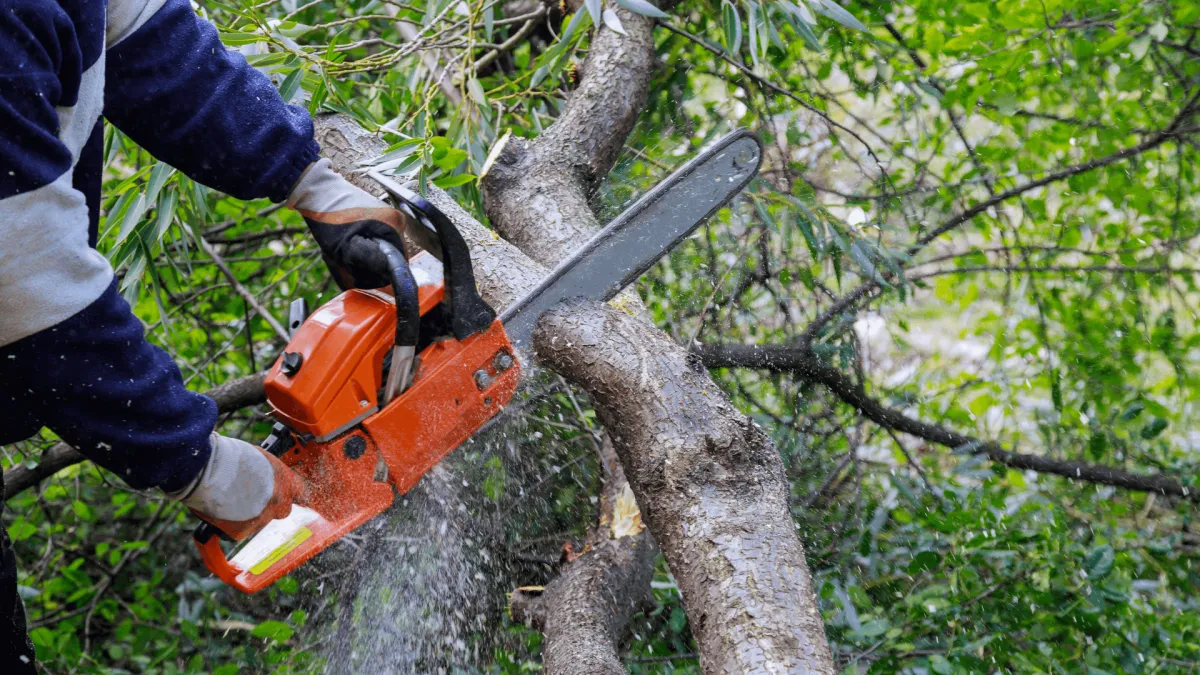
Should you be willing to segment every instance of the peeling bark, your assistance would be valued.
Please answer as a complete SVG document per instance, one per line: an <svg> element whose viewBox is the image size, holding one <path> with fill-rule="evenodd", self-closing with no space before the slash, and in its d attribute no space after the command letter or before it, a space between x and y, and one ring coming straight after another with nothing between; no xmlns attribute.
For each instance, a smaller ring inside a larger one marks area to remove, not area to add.
<svg viewBox="0 0 1200 675"><path fill-rule="evenodd" d="M588 391L623 463L644 517L678 582L705 673L784 672L835 672L803 552L787 508L787 483L779 454L763 431L732 406L707 374L690 367L687 353L649 325L614 309L589 303L544 314L533 337L538 359Z"/></svg>

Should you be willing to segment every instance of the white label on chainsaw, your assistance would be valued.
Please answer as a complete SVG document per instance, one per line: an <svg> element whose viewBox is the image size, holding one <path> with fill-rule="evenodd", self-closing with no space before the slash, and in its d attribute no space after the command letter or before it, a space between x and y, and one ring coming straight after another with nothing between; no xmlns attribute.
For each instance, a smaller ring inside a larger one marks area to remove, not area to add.
<svg viewBox="0 0 1200 675"><path fill-rule="evenodd" d="M290 541L295 541L297 536L308 524L321 519L320 515L315 511L306 507L294 505L288 517L272 521L250 539L246 543L231 560L232 564L241 570L252 570Z"/></svg>
<svg viewBox="0 0 1200 675"><path fill-rule="evenodd" d="M425 286L434 284L442 280L443 276L443 265L437 258L427 252L421 252L416 256L409 260L410 269L418 286Z"/></svg>

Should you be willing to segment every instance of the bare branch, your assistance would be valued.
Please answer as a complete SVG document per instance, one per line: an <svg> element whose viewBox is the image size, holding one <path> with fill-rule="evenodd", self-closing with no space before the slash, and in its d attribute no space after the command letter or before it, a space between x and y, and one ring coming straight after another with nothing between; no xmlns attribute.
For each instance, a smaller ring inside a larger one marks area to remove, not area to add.
<svg viewBox="0 0 1200 675"><path fill-rule="evenodd" d="M279 322L236 277L228 265L214 247L203 237L199 237L198 241L203 249L212 259L220 271L230 282L237 294L264 319L275 332L279 339L286 343L289 338L287 332Z"/></svg>
<svg viewBox="0 0 1200 675"><path fill-rule="evenodd" d="M708 344L697 347L696 352L708 368L732 367L755 368L790 373L809 381L823 384L840 399L858 410L863 416L888 429L899 431L962 452L986 456L993 461L1015 468L1062 476L1070 479L1114 486L1132 490L1158 493L1200 501L1200 491L1191 489L1173 476L1161 474L1140 474L1111 467L1008 451L994 441L986 441L962 434L945 427L916 420L895 409L884 406L836 369L823 363L811 350L801 346L779 345Z"/></svg>

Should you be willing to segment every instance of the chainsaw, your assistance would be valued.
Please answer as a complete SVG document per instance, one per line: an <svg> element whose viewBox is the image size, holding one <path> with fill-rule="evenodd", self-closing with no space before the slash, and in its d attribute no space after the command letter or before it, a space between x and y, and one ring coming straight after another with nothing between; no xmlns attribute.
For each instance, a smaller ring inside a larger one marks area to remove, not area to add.
<svg viewBox="0 0 1200 675"><path fill-rule="evenodd" d="M387 241L379 244L388 264L391 290L347 289L308 316L303 300L292 301L289 319L290 341L265 378L266 396L275 424L262 446L295 472L309 487L310 503L294 505L288 517L274 520L246 540L232 557L227 556L219 529L203 522L193 537L206 567L226 584L250 594L265 588L383 511L416 485L423 475L494 417L515 395L539 315L562 302L575 299L611 300L728 201L756 175L763 154L758 139L740 129L720 139L653 188L547 275L535 288L498 315L477 292L468 246L449 218L423 198L376 171L369 174L388 194L394 205L421 226L420 241L435 242L409 259Z"/></svg>

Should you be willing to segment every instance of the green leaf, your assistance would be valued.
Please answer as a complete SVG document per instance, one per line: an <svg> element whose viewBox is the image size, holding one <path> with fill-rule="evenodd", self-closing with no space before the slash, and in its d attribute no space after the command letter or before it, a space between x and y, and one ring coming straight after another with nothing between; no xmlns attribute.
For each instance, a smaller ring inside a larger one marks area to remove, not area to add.
<svg viewBox="0 0 1200 675"><path fill-rule="evenodd" d="M275 621L265 621L254 628L251 634L255 637L273 640L279 642L284 642L290 639L294 633L294 629L286 623Z"/></svg>
<svg viewBox="0 0 1200 675"><path fill-rule="evenodd" d="M463 185L472 182L477 178L473 175L464 173L451 176L444 176L438 179L434 180L434 185L443 189L447 189Z"/></svg>
<svg viewBox="0 0 1200 675"><path fill-rule="evenodd" d="M164 184L168 181L175 171L171 166L163 162L159 161L155 165L151 171L145 194L147 204L156 201L159 193Z"/></svg>
<svg viewBox="0 0 1200 675"><path fill-rule="evenodd" d="M677 605L673 609L668 624L672 632L678 634L682 633L686 627L687 623L687 619L686 614L682 607Z"/></svg>
<svg viewBox="0 0 1200 675"><path fill-rule="evenodd" d="M584 4L593 21L597 23L601 21L601 4L602 6L601 0L584 0Z"/></svg>
<svg viewBox="0 0 1200 675"><path fill-rule="evenodd" d="M93 509L87 504L79 500L75 500L72 505L72 508L77 517L84 521L89 522L94 521L96 517Z"/></svg>
<svg viewBox="0 0 1200 675"><path fill-rule="evenodd" d="M292 21L285 21L275 26L274 31L277 35L294 39L302 36L312 30L312 26L302 24Z"/></svg>
<svg viewBox="0 0 1200 675"><path fill-rule="evenodd" d="M285 103L290 102L300 87L305 70L302 66L294 70L286 76L279 89L280 96Z"/></svg>
<svg viewBox="0 0 1200 675"><path fill-rule="evenodd" d="M1145 404L1141 401L1134 401L1123 411L1119 419L1122 421L1130 421L1136 418L1145 410Z"/></svg>
<svg viewBox="0 0 1200 675"><path fill-rule="evenodd" d="M576 12L567 24L561 35L560 41L556 45L568 45L577 32L585 31L591 25L592 21L590 12Z"/></svg>
<svg viewBox="0 0 1200 675"><path fill-rule="evenodd" d="M935 55L941 52L945 43L945 37L941 30L934 24L930 24L926 26L924 33L924 44L926 49L930 54Z"/></svg>
<svg viewBox="0 0 1200 675"><path fill-rule="evenodd" d="M488 99L478 79L474 78L470 78L467 83L468 92L472 99L478 104L482 106L488 106Z"/></svg>
<svg viewBox="0 0 1200 675"><path fill-rule="evenodd" d="M1093 581L1098 581L1106 577L1111 571L1113 567L1115 559L1115 552L1111 545L1105 544L1094 547L1088 554L1085 560L1084 569L1089 579Z"/></svg>
<svg viewBox="0 0 1200 675"><path fill-rule="evenodd" d="M862 636L866 638L872 638L884 634L890 627L890 623L885 619L875 619L862 624L860 628L857 632Z"/></svg>
<svg viewBox="0 0 1200 675"><path fill-rule="evenodd" d="M1160 417L1155 417L1146 425L1142 429L1140 433L1141 439L1150 440L1155 438L1162 434L1165 429L1169 426L1169 421Z"/></svg>
<svg viewBox="0 0 1200 675"><path fill-rule="evenodd" d="M604 8L602 15L603 21L606 26L613 31L623 35L628 35L618 15L610 8Z"/></svg>
<svg viewBox="0 0 1200 675"><path fill-rule="evenodd" d="M907 566L907 570L909 574L917 574L935 569L938 567L941 561L941 556L936 551L926 550L918 553Z"/></svg>
<svg viewBox="0 0 1200 675"><path fill-rule="evenodd" d="M867 245L861 240L854 240L849 247L849 254L851 258L860 268L868 278L879 281L883 280L873 263L874 253L868 250Z"/></svg>
<svg viewBox="0 0 1200 675"><path fill-rule="evenodd" d="M18 518L8 528L8 535L12 541L21 541L29 538L38 531L38 527L23 518Z"/></svg>
<svg viewBox="0 0 1200 675"><path fill-rule="evenodd" d="M654 18L665 19L670 16L646 0L615 0L618 5L634 13Z"/></svg>
<svg viewBox="0 0 1200 675"><path fill-rule="evenodd" d="M722 16L725 44L729 53L734 54L739 52L742 40L742 33L741 20L735 5L727 0L722 2Z"/></svg>
<svg viewBox="0 0 1200 675"><path fill-rule="evenodd" d="M812 0L812 7L813 10L847 27L864 32L868 32L868 28L846 10L832 0Z"/></svg>
<svg viewBox="0 0 1200 675"><path fill-rule="evenodd" d="M257 33L231 32L220 32L219 37L222 43L230 47L235 47L242 46L258 42L263 42L267 40L267 36Z"/></svg>

